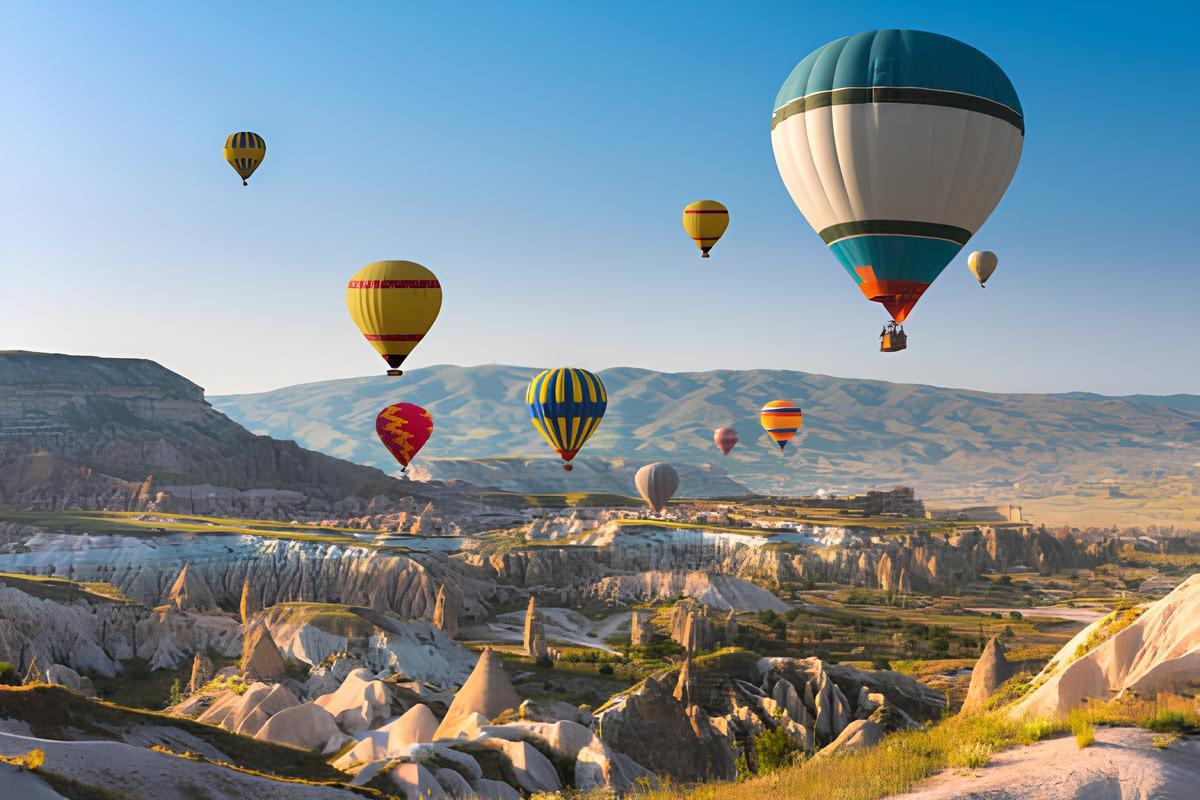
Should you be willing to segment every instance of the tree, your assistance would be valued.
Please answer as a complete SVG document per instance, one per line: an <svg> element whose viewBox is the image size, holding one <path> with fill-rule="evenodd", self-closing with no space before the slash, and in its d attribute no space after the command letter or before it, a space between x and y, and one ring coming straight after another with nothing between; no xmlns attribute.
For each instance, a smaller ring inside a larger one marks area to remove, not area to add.
<svg viewBox="0 0 1200 800"><path fill-rule="evenodd" d="M183 699L181 682L179 678L175 678L170 687L170 695L169 704L173 706L179 704Z"/></svg>

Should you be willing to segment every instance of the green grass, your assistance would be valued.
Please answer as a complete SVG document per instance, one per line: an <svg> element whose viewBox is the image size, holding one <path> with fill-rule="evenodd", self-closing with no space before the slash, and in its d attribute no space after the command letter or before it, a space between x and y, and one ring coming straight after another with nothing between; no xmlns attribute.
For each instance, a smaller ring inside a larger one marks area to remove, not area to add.
<svg viewBox="0 0 1200 800"><path fill-rule="evenodd" d="M351 534L371 531L259 520L231 519L170 514L96 511L60 512L25 512L0 509L0 522L13 522L40 527L72 535L93 534L118 534L141 538L148 538L164 534L193 533L215 535L251 535L266 538L347 545L390 552L409 552L408 548L395 545L383 545L355 538Z"/></svg>
<svg viewBox="0 0 1200 800"><path fill-rule="evenodd" d="M19 573L0 572L0 584L8 585L34 597L67 603L83 600L94 603L111 603L136 604L116 587L106 583L98 582L81 583L63 578L31 576Z"/></svg>
<svg viewBox="0 0 1200 800"><path fill-rule="evenodd" d="M1093 724L1082 709L1076 709L1069 712L1068 723L1072 733L1076 740L1079 749L1084 749L1092 745L1095 741L1095 729Z"/></svg>
<svg viewBox="0 0 1200 800"><path fill-rule="evenodd" d="M1134 623L1147 608L1143 606L1126 609L1122 611L1115 611L1100 620L1089 633L1084 642L1078 645L1073 655L1072 661L1078 660L1107 640Z"/></svg>

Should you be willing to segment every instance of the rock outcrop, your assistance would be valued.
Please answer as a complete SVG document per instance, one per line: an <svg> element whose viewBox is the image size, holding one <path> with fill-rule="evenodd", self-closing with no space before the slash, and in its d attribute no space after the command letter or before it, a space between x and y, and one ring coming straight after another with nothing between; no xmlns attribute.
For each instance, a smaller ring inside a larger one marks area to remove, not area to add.
<svg viewBox="0 0 1200 800"><path fill-rule="evenodd" d="M734 751L728 741L713 728L704 712L694 706L692 713L673 697L669 686L654 678L649 678L639 690L620 699L600 714L600 735L604 742L619 752L636 756L638 763L654 774L668 776L674 781L691 782L714 780L730 780L736 775Z"/></svg>
<svg viewBox="0 0 1200 800"><path fill-rule="evenodd" d="M393 690L388 684L374 678L371 672L360 668L349 673L335 692L318 697L315 701L316 705L330 713L342 730L350 734L357 734L375 727L392 715Z"/></svg>
<svg viewBox="0 0 1200 800"><path fill-rule="evenodd" d="M214 664L207 654L200 652L195 652L191 673L187 688L188 693L194 693L199 691L212 679L214 672Z"/></svg>
<svg viewBox="0 0 1200 800"><path fill-rule="evenodd" d="M1037 687L1011 709L1014 715L1060 716L1091 698L1117 699L1129 694L1149 698L1161 693L1193 693L1200 678L1200 615L1194 611L1200 606L1200 572L1187 579L1168 595L1145 608L1117 611L1085 628L1062 648L1031 684Z"/></svg>
<svg viewBox="0 0 1200 800"><path fill-rule="evenodd" d="M653 612L636 610L631 612L630 623L630 632L631 646L642 646L652 644L654 633L652 618Z"/></svg>
<svg viewBox="0 0 1200 800"><path fill-rule="evenodd" d="M457 692L437 731L437 738L452 738L458 735L462 725L472 716L479 715L486 720L492 720L506 710L515 710L521 705L521 700L504 670L500 659L491 648L485 648L470 676Z"/></svg>
<svg viewBox="0 0 1200 800"><path fill-rule="evenodd" d="M1006 660L1004 645L995 637L991 637L972 671L970 685L962 709L962 713L973 713L983 710L988 700L1001 685L1016 674L1016 668Z"/></svg>
<svg viewBox="0 0 1200 800"><path fill-rule="evenodd" d="M180 571L167 595L166 602L181 611L196 611L205 612L219 610L212 592L204 582L191 575L189 563L185 563Z"/></svg>
<svg viewBox="0 0 1200 800"><path fill-rule="evenodd" d="M241 669L244 674L255 680L278 680L286 675L286 668L279 649L266 625L259 623L247 634L241 658Z"/></svg>
<svg viewBox="0 0 1200 800"><path fill-rule="evenodd" d="M457 635L458 627L459 607L462 601L457 591L447 592L447 584L443 583L439 588L436 598L433 619L433 625L446 633L449 637L453 638Z"/></svg>
<svg viewBox="0 0 1200 800"><path fill-rule="evenodd" d="M548 648L545 637L544 626L537 612L535 598L531 595L528 604L524 624L523 646L526 654L535 659L540 659L548 657Z"/></svg>
<svg viewBox="0 0 1200 800"><path fill-rule="evenodd" d="M314 703L310 702L285 708L270 716L254 735L257 739L323 753L336 752L350 738L339 729L333 716L327 711Z"/></svg>
<svg viewBox="0 0 1200 800"><path fill-rule="evenodd" d="M709 616L709 606L689 598L685 598L674 605L671 612L671 638L682 646L688 653L711 649L713 645L713 629Z"/></svg>

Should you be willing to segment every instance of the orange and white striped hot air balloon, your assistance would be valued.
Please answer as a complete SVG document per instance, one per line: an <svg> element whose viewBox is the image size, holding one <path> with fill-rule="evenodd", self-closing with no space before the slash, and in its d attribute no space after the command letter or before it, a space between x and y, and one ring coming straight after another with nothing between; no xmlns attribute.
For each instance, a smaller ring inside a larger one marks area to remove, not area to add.
<svg viewBox="0 0 1200 800"><path fill-rule="evenodd" d="M347 306L351 316L365 338L390 366L389 375L401 375L400 366L432 326L438 315L442 300L442 290L437 277L422 265L409 261L379 261L367 265L354 274L348 284L346 295Z"/></svg>
<svg viewBox="0 0 1200 800"><path fill-rule="evenodd" d="M784 400L774 400L765 404L760 413L760 422L763 428L767 433L779 446L782 451L788 442L793 438L802 425L803 419L802 409L797 404Z"/></svg>

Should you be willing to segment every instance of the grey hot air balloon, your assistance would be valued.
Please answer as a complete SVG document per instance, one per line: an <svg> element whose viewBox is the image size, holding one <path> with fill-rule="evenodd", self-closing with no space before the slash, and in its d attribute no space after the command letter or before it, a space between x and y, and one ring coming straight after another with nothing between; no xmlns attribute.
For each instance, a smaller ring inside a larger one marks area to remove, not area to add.
<svg viewBox="0 0 1200 800"><path fill-rule="evenodd" d="M667 463L657 462L645 466L638 470L635 477L635 484L639 492L655 511L661 513L678 488L679 484L679 478L677 472Z"/></svg>

